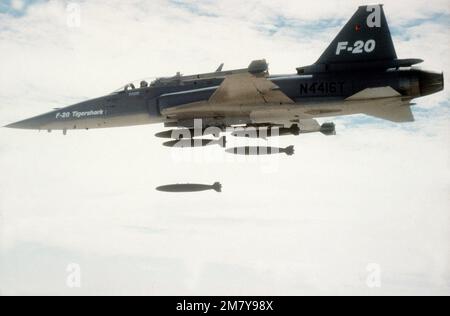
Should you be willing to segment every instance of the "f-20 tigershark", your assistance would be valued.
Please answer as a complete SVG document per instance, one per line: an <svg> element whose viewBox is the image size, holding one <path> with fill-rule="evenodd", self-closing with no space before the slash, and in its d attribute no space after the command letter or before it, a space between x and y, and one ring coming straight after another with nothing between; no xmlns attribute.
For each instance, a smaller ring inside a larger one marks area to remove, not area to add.
<svg viewBox="0 0 450 316"><path fill-rule="evenodd" d="M398 59L395 50L382 5L360 7L314 65L297 68L297 73L288 75L269 75L266 60L253 61L248 68L228 71L222 71L222 64L216 72L186 76L178 74L173 77L159 78L150 83L143 81L139 85L129 84L112 94L63 108L6 126L13 128L45 130L64 130L100 128L156 123L163 123L167 127L193 129L195 120L202 119L202 128L215 127L222 129L235 126L270 127L276 126L294 130L298 133L324 130L324 126L319 126L315 118L357 114L365 114L395 122L409 122L415 120L411 111L412 99L432 94L442 90L444 85L443 73L428 72L411 67L423 61L419 59Z"/></svg>

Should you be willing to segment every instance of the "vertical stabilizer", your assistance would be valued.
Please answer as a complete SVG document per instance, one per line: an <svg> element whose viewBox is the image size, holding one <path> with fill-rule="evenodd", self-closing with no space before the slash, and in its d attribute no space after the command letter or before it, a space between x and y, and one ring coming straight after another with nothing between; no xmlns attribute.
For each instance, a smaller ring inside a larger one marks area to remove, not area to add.
<svg viewBox="0 0 450 316"><path fill-rule="evenodd" d="M397 58L394 46L382 5L371 5L367 6L361 6L343 28L315 64L330 64L392 60Z"/></svg>

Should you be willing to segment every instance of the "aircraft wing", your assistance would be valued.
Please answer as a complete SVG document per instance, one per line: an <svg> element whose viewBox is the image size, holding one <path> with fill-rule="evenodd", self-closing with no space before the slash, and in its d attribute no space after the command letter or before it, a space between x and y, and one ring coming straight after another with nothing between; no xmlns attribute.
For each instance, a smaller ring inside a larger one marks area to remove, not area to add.
<svg viewBox="0 0 450 316"><path fill-rule="evenodd" d="M350 101L359 100L364 100L373 99L386 98L397 97L401 96L401 94L389 86L384 87L368 88L367 88L347 98L346 100Z"/></svg>
<svg viewBox="0 0 450 316"><path fill-rule="evenodd" d="M393 122L401 123L402 122L413 122L415 119L412 112L409 104L399 104L395 105L389 104L381 104L376 107L374 106L369 108L369 107L363 110L363 113L367 115L379 118Z"/></svg>
<svg viewBox="0 0 450 316"><path fill-rule="evenodd" d="M208 102L212 105L217 104L247 105L262 104L294 104L293 100L288 97L273 83L263 76L259 76L248 73L240 73L227 76L220 86L211 97Z"/></svg>
<svg viewBox="0 0 450 316"><path fill-rule="evenodd" d="M247 72L234 74L227 76L221 84L210 96L208 100L186 103L181 103L178 105L168 105L160 112L165 116L173 118L200 117L211 117L232 116L249 117L250 113L259 105L264 106L271 105L294 104L294 102L279 89L279 87L260 74L253 74ZM187 100L192 98L196 93L204 93L206 89L201 89L184 92L177 92L176 96L178 100L183 99ZM182 94L186 94L185 98Z"/></svg>

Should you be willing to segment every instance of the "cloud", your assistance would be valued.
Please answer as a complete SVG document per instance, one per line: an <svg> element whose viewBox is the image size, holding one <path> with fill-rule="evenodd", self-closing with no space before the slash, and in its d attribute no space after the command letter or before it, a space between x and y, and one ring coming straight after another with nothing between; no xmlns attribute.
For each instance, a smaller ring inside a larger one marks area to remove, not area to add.
<svg viewBox="0 0 450 316"><path fill-rule="evenodd" d="M373 119L363 122L345 118L337 119L338 136L309 135L279 139L280 146L296 145L296 155L249 162L229 161L230 157L214 148L190 153L201 158L208 154L217 155L217 161L175 162L172 152L152 136L161 126L144 126L104 130L70 132L66 135L0 129L0 187L1 235L0 292L5 293L78 294L82 293L201 294L410 294L449 293L449 217L448 213L449 167L448 90L438 95L417 100L417 122L404 125L389 124ZM20 16L1 10L0 21L0 121L2 125L58 107L105 94L133 79L174 74L177 70L187 74L212 71L223 61L227 69L245 67L252 59L267 58L272 73L293 73L296 67L314 62L360 3L355 1L276 2L268 1L112 1L80 1L78 9L68 10L65 1L27 3L25 14ZM385 8L390 23L396 30L394 37L399 58L425 58L424 67L448 72L448 5L447 1L409 1L407 11L400 1L386 1ZM212 183L216 181L224 185L223 193L169 195L153 190L157 185L181 182ZM84 272L82 289L72 291L65 286L66 266L72 262L79 262ZM374 262L382 267L382 287L378 290L366 287L367 265ZM274 163L277 169L275 173L263 173L263 165ZM67 23L79 16L80 26Z"/></svg>

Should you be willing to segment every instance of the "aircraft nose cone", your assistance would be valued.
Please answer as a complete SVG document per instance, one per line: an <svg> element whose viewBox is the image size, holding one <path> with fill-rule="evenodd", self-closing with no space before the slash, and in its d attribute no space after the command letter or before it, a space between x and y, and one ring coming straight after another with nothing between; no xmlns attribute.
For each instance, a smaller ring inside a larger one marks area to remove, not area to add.
<svg viewBox="0 0 450 316"><path fill-rule="evenodd" d="M39 129L39 126L35 120L31 119L26 119L28 120L24 120L20 121L4 126L5 128L24 129Z"/></svg>
<svg viewBox="0 0 450 316"><path fill-rule="evenodd" d="M6 128L22 128L20 124L18 123L20 122L16 122L16 123L9 124L4 126Z"/></svg>

